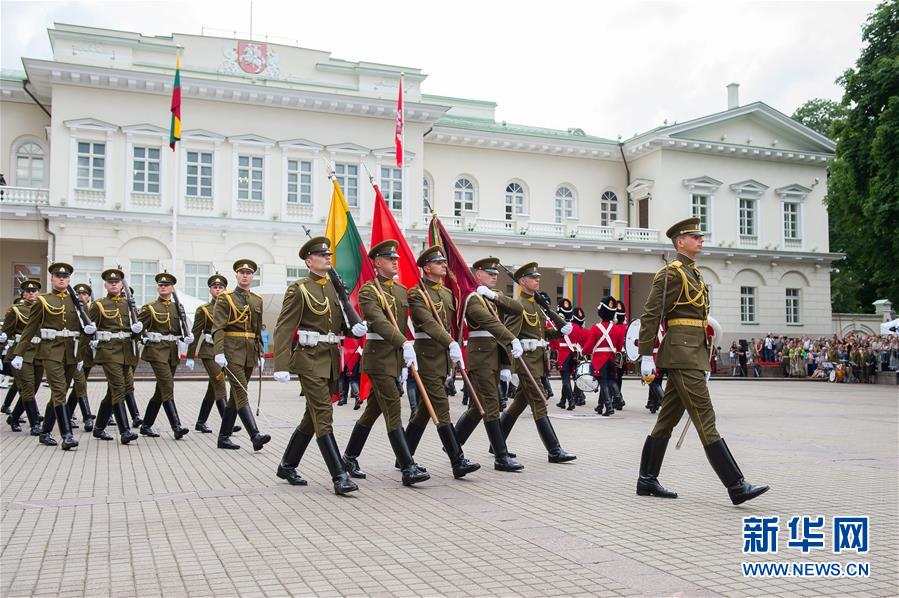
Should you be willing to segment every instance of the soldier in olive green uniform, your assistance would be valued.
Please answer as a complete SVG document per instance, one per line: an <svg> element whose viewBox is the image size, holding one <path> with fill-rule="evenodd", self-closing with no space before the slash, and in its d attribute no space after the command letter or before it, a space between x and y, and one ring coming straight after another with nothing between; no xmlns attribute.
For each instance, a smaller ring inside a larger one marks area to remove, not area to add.
<svg viewBox="0 0 899 598"><path fill-rule="evenodd" d="M214 360L224 371L231 384L230 398L223 413L217 446L222 449L237 449L241 447L230 440L236 418L238 414L250 437L254 451L260 451L271 439L270 435L259 432L247 395L248 386L256 366L262 367L261 357L262 353L261 332L263 304L262 297L250 291L253 277L258 268L252 260L243 259L235 262L233 266L237 279L237 288L232 291L225 291L216 298L212 327Z"/></svg>
<svg viewBox="0 0 899 598"><path fill-rule="evenodd" d="M459 479L481 467L465 458L450 417L448 399L446 393L446 379L453 371L456 363L464 366L461 346L450 335L456 311L452 294L442 283L447 273L447 260L442 248L436 245L426 249L420 255L416 263L425 272L421 285L409 288L408 296L411 318L416 331L414 347L420 366L419 373L426 391L437 416L437 431L451 465L454 477ZM429 420L429 414L419 396L419 404L405 430L410 452L413 456Z"/></svg>
<svg viewBox="0 0 899 598"><path fill-rule="evenodd" d="M42 293L32 306L28 322L22 333L22 342L18 343L14 350L15 357L11 363L14 368L21 369L29 344L37 346L32 359L42 362L51 391L51 396L46 409L40 439L41 444L52 446L57 444L51 433L54 421L57 420L62 438L61 448L66 451L79 445L72 435L70 417L65 403L67 390L75 371L81 367L82 356L87 343L84 335L93 334L97 328L91 323L85 323L82 331L82 324L74 302L67 291L69 281L73 268L68 264L59 262L50 265L48 269L51 275L52 292Z"/></svg>
<svg viewBox="0 0 899 598"><path fill-rule="evenodd" d="M520 267L513 276L519 283L521 291L519 302L523 308L520 314L507 315L504 322L506 327L514 334L518 336L524 350L523 361L532 374L534 380L539 381L541 377L546 375L546 354L548 346L547 339L561 338L570 333L573 327L570 323L566 323L562 330L546 329L546 316L535 300L535 293L539 291L540 277L537 263L533 262ZM500 423L504 438L508 436L517 419L529 404L531 409L539 435L548 452L548 460L552 463L560 463L573 460L577 457L562 449L547 413L545 400L528 377L526 372L521 371L521 360L515 360L513 364L513 370L519 373L520 383L514 399L500 419Z"/></svg>
<svg viewBox="0 0 899 598"><path fill-rule="evenodd" d="M188 332L183 330L176 303L173 299L174 287L177 281L173 274L163 272L156 275L157 288L159 296L156 300L141 307L138 315L145 332L145 345L140 357L151 365L156 379L156 391L147 406L145 416L140 428L140 434L152 437L160 436L152 428L160 408L164 409L173 431L176 440L189 433L189 429L181 425L180 419L174 401L174 375L180 360L178 341L182 338L189 343L194 340Z"/></svg>
<svg viewBox="0 0 899 598"><path fill-rule="evenodd" d="M336 391L340 365L340 333L346 329L337 293L328 276L331 264L330 240L326 237L314 237L305 243L299 251L299 257L305 261L310 275L291 284L287 289L273 337L275 365L274 379L282 383L289 383L290 373L298 374L305 399L305 411L301 421L293 432L275 474L291 484L300 486L308 484L296 470L312 438L316 437L321 453L331 475L335 493L341 495L358 490L358 486L348 477L332 430L333 410L331 397ZM363 336L367 329L364 323L356 323L351 332L356 336ZM294 350L291 344L296 330L298 341Z"/></svg>
<svg viewBox="0 0 899 598"><path fill-rule="evenodd" d="M0 336L0 343L12 342L7 354L13 359L13 348L21 342L26 346L20 369L12 368L15 386L19 389L20 397L7 420L13 431L20 432L19 419L24 410L28 418L31 436L40 435L39 411L35 397L36 392L43 374L43 368L39 361L34 360L37 347L21 336L29 322L29 315L42 285L38 280L31 279L21 283L22 302L11 306L6 312Z"/></svg>
<svg viewBox="0 0 899 598"><path fill-rule="evenodd" d="M96 426L93 431L93 437L104 440L112 440L112 436L107 433L105 429L112 414L118 427L121 444L128 444L139 436L131 431L125 407L125 398L129 385L133 385L133 371L131 365L135 358L136 345L132 335L142 333L143 325L140 321L131 322L129 307L123 292L124 273L117 269L108 269L101 274L108 295L92 302L88 313L98 329L92 342L95 346L94 361L102 367L107 383L107 392L98 410Z"/></svg>
<svg viewBox="0 0 899 598"><path fill-rule="evenodd" d="M499 314L506 316L520 314L523 309L520 303L503 295L501 291L494 289L497 281L499 258L487 257L473 263L475 277L479 284L476 291L468 295L463 302L464 317L469 330L469 336L466 353L469 377L484 408L484 426L494 454L494 468L501 471L518 471L524 468L508 451L500 425L500 403L498 383L501 376L506 380L511 379L507 350L515 360L523 354L520 341L504 326ZM481 420L481 415L473 403L457 420L455 427L459 443L464 444Z"/></svg>
<svg viewBox="0 0 899 598"><path fill-rule="evenodd" d="M94 364L94 354L90 347L84 351L82 368L76 371L73 378L73 386L67 401L67 409L72 417L72 428L79 428L74 419L76 405L80 407L85 432L90 432L93 428L95 417L92 415L87 392L87 379ZM88 311L92 301L92 289L88 284L80 283L74 286L75 292L79 295L85 307Z"/></svg>
<svg viewBox="0 0 899 598"><path fill-rule="evenodd" d="M372 259L381 290L371 281L364 284L359 293L359 303L369 330L361 361L361 373L369 375L375 400L369 396L363 413L355 425L344 454L347 469L352 477L364 478L366 474L360 468L357 460L374 423L383 414L390 442L402 472L403 485L410 485L430 479L429 474L413 460L401 421L401 399L400 386L405 384L405 367L412 365L418 369L413 342L407 339L408 298L406 289L392 278L398 273L398 243L394 240L386 240L371 248L368 255ZM390 309L399 331L387 314Z"/></svg>
<svg viewBox="0 0 899 598"><path fill-rule="evenodd" d="M185 364L188 369L193 370L195 366L194 361L195 355L201 359L209 379L206 392L200 408L195 430L205 433L212 433L206 422L214 404L217 408L220 416L224 415L227 397L227 391L224 372L214 359L212 328L213 324L213 314L216 298L227 288L227 280L223 275L216 273L208 278L207 283L212 299L207 303L197 308L193 322L192 333L193 339L187 350L187 358ZM234 426L233 432L240 432L241 426Z"/></svg>
<svg viewBox="0 0 899 598"><path fill-rule="evenodd" d="M668 378L661 409L655 426L643 447L636 494L675 498L677 494L662 487L657 478L672 431L686 410L696 428L711 465L728 491L733 504L739 504L766 492L769 486L755 486L746 482L724 440L717 432L714 409L709 395L706 372L709 368L709 342L706 331L709 308L709 291L694 260L701 251L704 240L699 218L688 218L673 225L666 233L677 251L677 259L659 270L655 276L640 320L639 351L641 356L641 373L645 379L653 374L657 367L667 369ZM666 332L658 351L658 364L652 356L660 321L665 323Z"/></svg>

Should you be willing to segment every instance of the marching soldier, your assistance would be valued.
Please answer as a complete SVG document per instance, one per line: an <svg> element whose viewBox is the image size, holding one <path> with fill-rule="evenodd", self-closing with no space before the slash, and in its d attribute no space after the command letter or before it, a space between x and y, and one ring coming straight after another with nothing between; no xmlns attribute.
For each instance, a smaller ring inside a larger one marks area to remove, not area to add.
<svg viewBox="0 0 899 598"><path fill-rule="evenodd" d="M76 405L80 407L85 432L92 432L95 418L92 414L87 393L87 379L94 364L94 354L90 347L84 351L82 368L75 372L72 389L69 395L66 408L72 417L72 428L79 428L74 419ZM80 283L73 288L79 295L86 309L89 309L93 299L92 294L92 289L88 284Z"/></svg>
<svg viewBox="0 0 899 598"><path fill-rule="evenodd" d="M410 365L418 367L413 341L407 340L407 326L408 304L407 289L393 279L398 271L398 243L394 240L386 240L371 248L368 255L373 261L380 290L373 280L365 283L359 291L359 304L369 329L362 357L361 373L368 374L371 381L374 400L369 396L362 414L356 423L344 453L344 461L351 477L364 479L366 475L360 468L357 460L376 421L383 414L389 440L402 472L402 483L407 486L428 480L430 475L414 461L402 425L400 387L405 383L406 369Z"/></svg>
<svg viewBox="0 0 899 598"><path fill-rule="evenodd" d="M241 447L230 440L238 414L250 437L254 451L260 451L271 439L270 435L259 432L248 398L248 386L256 366L262 367L262 352L261 331L263 304L262 297L249 290L258 267L252 260L244 259L234 262L233 267L236 274L237 288L232 291L224 291L216 298L212 326L214 362L223 369L231 384L230 400L224 410L217 444L220 449L237 449Z"/></svg>
<svg viewBox="0 0 899 598"><path fill-rule="evenodd" d="M551 344L557 353L557 365L562 379L562 392L560 401L555 405L561 409L573 410L576 405L576 400L572 380L576 370L581 349L579 345L566 336L553 340ZM573 309L571 301L567 298L563 298L559 303L557 311L569 323L573 318Z"/></svg>
<svg viewBox="0 0 899 598"><path fill-rule="evenodd" d="M575 307L571 322L575 325L580 326L582 329L585 325L585 312L581 306ZM574 383L573 388L576 406L586 406L586 396L583 390Z"/></svg>
<svg viewBox="0 0 899 598"><path fill-rule="evenodd" d="M467 346L467 370L474 389L484 408L484 426L494 454L494 469L501 471L518 471L524 468L508 451L500 425L500 399L498 385L500 379L508 383L511 379L511 372L504 363L509 360L504 353L509 350L514 360L523 354L521 343L500 320L500 314L513 315L522 313L521 304L495 290L498 272L499 258L489 257L474 262L473 267L475 278L479 284L476 291L465 298L462 307L469 330L469 338ZM475 405L470 405L468 410L461 415L454 426L460 444L464 444L481 420L481 416Z"/></svg>
<svg viewBox="0 0 899 598"><path fill-rule="evenodd" d="M408 295L411 317L415 330L415 353L421 357L419 374L438 419L437 431L451 465L454 477L458 479L479 469L480 465L465 458L449 414L449 403L446 391L446 379L457 363L464 368L462 349L449 333L456 311L452 294L442 283L448 271L446 256L440 246L435 245L423 251L416 262L425 275L421 285L410 289ZM420 397L419 404L405 430L410 453L414 454L430 417Z"/></svg>
<svg viewBox="0 0 899 598"><path fill-rule="evenodd" d="M666 233L677 251L677 259L659 270L655 276L641 318L639 349L641 357L641 372L645 380L655 372L656 364L652 356L658 328L661 322L667 323L667 331L658 350L658 367L667 369L668 379L663 402L655 427L644 443L637 486L637 495L676 498L677 493L664 488L657 479L671 433L686 409L699 435L709 461L721 481L727 488L732 503L736 505L761 495L769 489L768 485L756 486L747 482L724 441L717 432L714 411L707 385L707 371L709 367L709 342L706 332L710 295L695 261L703 246L703 234L698 217L684 219L670 227Z"/></svg>
<svg viewBox="0 0 899 598"><path fill-rule="evenodd" d="M133 334L139 334L144 330L141 321L131 322L128 304L123 293L124 273L118 269L108 269L101 274L108 295L92 302L89 311L90 317L97 327L93 342L96 347L93 361L102 367L107 383L108 390L98 410L97 419L93 432L94 437L103 440L112 440L112 436L107 433L105 429L112 414L118 427L121 444L127 444L138 438L137 434L131 431L125 407L125 396L129 387L133 385L133 372L132 365L136 357L136 344L133 339Z"/></svg>
<svg viewBox="0 0 899 598"><path fill-rule="evenodd" d="M195 425L195 430L204 433L212 433L206 422L214 404L222 418L226 407L227 391L224 372L214 359L212 328L213 324L213 315L216 299L227 288L227 279L217 272L206 280L212 298L209 302L198 307L195 313L192 330L193 339L187 350L187 358L185 365L191 370L195 368L194 357L200 358L208 376L207 390L201 405L197 421ZM234 426L232 432L240 432L241 426Z"/></svg>
<svg viewBox="0 0 899 598"><path fill-rule="evenodd" d="M525 364L513 363L513 368L519 372L521 380L514 399L500 419L503 436L507 438L512 428L526 406L530 405L540 437L548 451L548 460L552 463L560 463L575 460L576 456L565 451L561 446L548 416L545 402L538 389L534 388L533 382L521 368L527 367L535 381L545 374L545 355L547 344L546 338L556 338L570 333L573 328L571 323L566 323L561 330L547 329L547 317L536 303L534 295L540 290L540 275L537 262L531 262L519 268L514 275L521 289L519 301L523 308L520 314L506 315L505 325L513 334L517 334L524 351L523 359Z"/></svg>
<svg viewBox="0 0 899 598"><path fill-rule="evenodd" d="M273 337L275 365L274 379L283 383L289 382L291 373L298 374L305 396L306 406L302 420L293 432L276 471L277 476L292 485L304 486L308 484L296 470L311 440L315 437L332 479L335 494L341 495L358 490L357 486L348 476L333 433L333 409L331 397L336 390L341 358L340 333L345 327L337 292L328 275L331 268L331 241L326 237L314 237L305 243L299 251L299 257L304 260L309 272L307 277L296 281L288 287ZM356 323L350 331L358 337L366 333L365 323ZM299 332L296 348L291 349L295 330Z"/></svg>
<svg viewBox="0 0 899 598"><path fill-rule="evenodd" d="M11 363L14 368L21 370L30 345L37 345L35 352L31 354L32 360L41 362L51 390L51 396L46 408L40 436L40 443L54 447L58 443L52 436L53 423L57 421L62 439L61 448L66 451L78 446L78 442L73 438L69 413L66 406L66 393L75 371L82 366L82 355L86 344L82 333L89 335L97 331L93 323L82 325L73 300L67 291L73 268L69 264L57 262L50 265L48 270L51 275L52 292L40 294L31 308L27 324L21 334L23 341L18 343L14 349L14 358Z"/></svg>
<svg viewBox="0 0 899 598"><path fill-rule="evenodd" d="M0 336L0 343L11 343L6 353L13 359L14 347L20 343L26 346L20 369L12 368L15 387L19 389L20 398L7 420L13 431L20 432L19 419L23 411L27 416L32 436L40 436L39 411L35 397L36 392L43 374L43 368L40 362L34 359L37 347L26 339L23 343L23 333L29 321L29 315L42 285L38 280L30 279L21 283L22 302L11 306L6 312Z"/></svg>
<svg viewBox="0 0 899 598"><path fill-rule="evenodd" d="M189 433L189 429L181 425L180 419L174 401L174 375L180 360L178 341L182 336L181 323L176 303L173 299L174 287L177 281L174 275L163 271L155 276L159 296L156 300L141 307L138 316L146 332L145 343L141 358L152 366L156 382L156 391L147 406L144 419L140 427L140 434L150 437L159 437L152 427L161 407L165 410L176 440ZM194 340L189 333L184 339L188 344Z"/></svg>

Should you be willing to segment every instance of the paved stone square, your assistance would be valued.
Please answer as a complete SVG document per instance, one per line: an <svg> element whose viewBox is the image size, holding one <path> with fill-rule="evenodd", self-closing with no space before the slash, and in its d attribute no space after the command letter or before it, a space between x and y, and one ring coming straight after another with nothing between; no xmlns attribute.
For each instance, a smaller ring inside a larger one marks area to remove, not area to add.
<svg viewBox="0 0 899 598"><path fill-rule="evenodd" d="M624 384L625 410L607 419L593 415L592 405L571 412L549 409L563 446L579 456L572 464L549 464L528 412L512 431L508 444L526 466L520 474L494 472L484 432L479 428L465 447L467 455L485 467L462 480L454 480L434 429L428 429L416 457L432 474L431 480L415 488L403 488L381 423L375 428L360 461L369 476L351 496L336 497L316 445L311 445L299 469L310 486L293 488L274 476L274 469L304 405L297 386L265 382L260 427L274 438L261 452L254 453L244 432L235 436L242 451L217 451L214 436L193 432L176 443L162 415L157 422L158 439L142 438L128 446L95 440L79 430L80 447L69 453L43 446L25 433L0 432L0 510L0 593L4 596L236 596L389 596L836 595L899 595L897 505L897 388L784 381L713 381L711 385L720 430L750 482L771 484L771 492L735 508L707 462L694 430L679 451L670 445L660 480L681 494L677 501L638 497L633 493L642 444L655 418L644 409L646 389L630 379ZM826 549L805 554L787 546L789 518L796 515L825 515L828 526L836 515L870 515L870 553L833 555L829 529ZM870 578L744 578L740 562L870 562ZM780 516L779 554L743 555L743 516ZM192 428L206 382L178 381L175 392L183 422ZM342 448L359 413L349 405L335 408L335 432ZM152 392L151 382L138 382L137 395L142 407ZM105 386L102 382L89 383L95 410ZM461 413L460 394L452 400L454 417ZM45 387L38 396L42 405L48 395Z"/></svg>

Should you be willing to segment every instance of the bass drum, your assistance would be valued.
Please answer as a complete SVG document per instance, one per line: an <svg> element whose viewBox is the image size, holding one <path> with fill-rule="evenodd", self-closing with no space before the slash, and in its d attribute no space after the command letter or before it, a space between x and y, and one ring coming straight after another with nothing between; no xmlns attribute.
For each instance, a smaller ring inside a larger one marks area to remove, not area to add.
<svg viewBox="0 0 899 598"><path fill-rule="evenodd" d="M835 370L831 370L828 376L828 380L832 383L836 382L837 377L836 372Z"/></svg>
<svg viewBox="0 0 899 598"><path fill-rule="evenodd" d="M578 388L585 392L596 392L599 386L598 381L594 376L594 372L592 364L588 361L584 361L577 366L575 373L575 383Z"/></svg>

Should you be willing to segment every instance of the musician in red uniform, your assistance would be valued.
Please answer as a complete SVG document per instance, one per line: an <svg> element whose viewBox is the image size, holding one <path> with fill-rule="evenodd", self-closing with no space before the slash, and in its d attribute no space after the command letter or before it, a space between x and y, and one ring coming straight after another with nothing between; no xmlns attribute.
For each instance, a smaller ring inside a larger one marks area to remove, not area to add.
<svg viewBox="0 0 899 598"><path fill-rule="evenodd" d="M593 375L598 379L600 388L600 397L595 411L606 417L614 413L611 398L611 388L615 379L614 357L616 353L623 350L625 337L625 328L620 326L616 327L613 321L615 316L617 303L614 297L606 295L598 307L598 312L601 322L586 330L580 327L575 327L569 337L583 347L585 353L591 354L591 362L593 369Z"/></svg>
<svg viewBox="0 0 899 598"><path fill-rule="evenodd" d="M622 353L622 357L621 366L615 365L615 371L614 382L611 388L612 404L615 410L623 410L625 403L622 393L622 384L624 371L627 363L626 356ZM615 324L616 328L621 327L623 330L622 335L626 338L627 324L627 318L626 309L623 301L617 299L616 303Z"/></svg>
<svg viewBox="0 0 899 598"><path fill-rule="evenodd" d="M560 402L555 405L560 408L571 410L575 409L576 401L572 386L572 379L577 366L580 347L569 338L563 338L551 340L550 347L556 351L557 359L557 365L562 381L562 390ZM573 310L571 301L564 297L559 303L557 311L567 322L572 322Z"/></svg>

